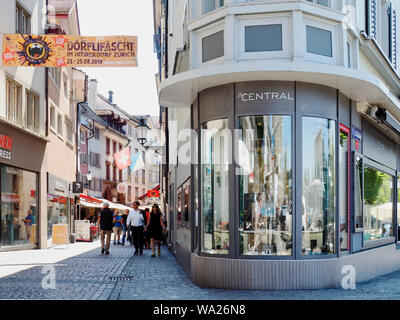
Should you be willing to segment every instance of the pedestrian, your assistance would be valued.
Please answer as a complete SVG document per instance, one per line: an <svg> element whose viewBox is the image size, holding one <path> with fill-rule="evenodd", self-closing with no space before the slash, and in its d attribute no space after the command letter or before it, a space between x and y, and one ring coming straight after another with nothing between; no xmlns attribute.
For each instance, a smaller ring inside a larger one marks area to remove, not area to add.
<svg viewBox="0 0 400 320"><path fill-rule="evenodd" d="M130 232L128 229L127 223L127 219L129 212L129 210L126 210L126 213L125 213L121 215L122 221L122 245L126 244L125 243L125 238L131 245L132 243Z"/></svg>
<svg viewBox="0 0 400 320"><path fill-rule="evenodd" d="M140 254L141 256L143 253L143 238L144 220L145 222L144 217L140 210L139 209L139 205L140 205L139 201L135 201L132 205L133 209L129 210L129 214L127 220L127 225L130 230L132 233L132 237L135 249L134 255Z"/></svg>
<svg viewBox="0 0 400 320"><path fill-rule="evenodd" d="M110 246L111 236L113 225L113 221L114 215L113 211L109 208L109 204L106 200L103 204L103 209L100 213L100 229L101 251L102 255L105 252L106 255L110 254L109 250ZM107 236L106 243L105 241L105 237Z"/></svg>
<svg viewBox="0 0 400 320"><path fill-rule="evenodd" d="M114 240L113 244L115 245L117 244L121 244L120 240L122 225L122 219L119 213L115 213L114 216L113 221L114 225L113 229L114 233ZM116 241L117 239L117 243Z"/></svg>
<svg viewBox="0 0 400 320"><path fill-rule="evenodd" d="M150 248L150 239L148 233L148 231L144 231L144 238L145 244L145 248L148 249ZM147 223L149 220L150 216L150 212L149 208L146 208L144 211L146 218L145 225L147 225Z"/></svg>
<svg viewBox="0 0 400 320"><path fill-rule="evenodd" d="M31 231L31 227L33 223L34 225L34 219L33 212L30 208L27 212L27 217L24 219L23 220L25 227L27 239L28 240L30 239Z"/></svg>
<svg viewBox="0 0 400 320"><path fill-rule="evenodd" d="M158 246L158 250L157 255L159 256L161 255L160 242L162 238L165 227L163 222L161 210L157 204L153 204L152 209L150 213L150 218L147 223L145 230L146 231L148 230L149 235L151 242L152 253L151 257L155 257L155 241L157 241Z"/></svg>

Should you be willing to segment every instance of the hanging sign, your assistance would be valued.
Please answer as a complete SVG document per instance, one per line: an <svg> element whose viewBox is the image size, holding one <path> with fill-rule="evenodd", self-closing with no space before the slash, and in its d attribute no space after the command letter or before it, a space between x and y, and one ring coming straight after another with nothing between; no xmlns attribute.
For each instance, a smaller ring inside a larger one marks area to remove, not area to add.
<svg viewBox="0 0 400 320"><path fill-rule="evenodd" d="M2 56L3 66L47 67L137 67L137 36L117 36L89 37L69 35L43 35L3 34L3 51Z"/></svg>

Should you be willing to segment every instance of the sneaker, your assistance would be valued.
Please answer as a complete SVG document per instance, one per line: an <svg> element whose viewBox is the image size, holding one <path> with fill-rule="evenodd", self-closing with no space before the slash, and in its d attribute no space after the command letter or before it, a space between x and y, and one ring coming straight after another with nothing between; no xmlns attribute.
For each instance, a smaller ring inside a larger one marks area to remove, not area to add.
<svg viewBox="0 0 400 320"><path fill-rule="evenodd" d="M121 245L121 242L117 242L118 245Z"/></svg>
<svg viewBox="0 0 400 320"><path fill-rule="evenodd" d="M156 255L154 254L152 254L151 257L156 257Z"/></svg>
<svg viewBox="0 0 400 320"><path fill-rule="evenodd" d="M109 250L106 250L105 254L108 255L110 254Z"/></svg>
<svg viewBox="0 0 400 320"><path fill-rule="evenodd" d="M114 242L112 243L115 245L118 243Z"/></svg>
<svg viewBox="0 0 400 320"><path fill-rule="evenodd" d="M101 252L101 254L104 254L105 250L106 249L102 249Z"/></svg>
<svg viewBox="0 0 400 320"><path fill-rule="evenodd" d="M134 255L138 255L138 251L137 253L135 250Z"/></svg>

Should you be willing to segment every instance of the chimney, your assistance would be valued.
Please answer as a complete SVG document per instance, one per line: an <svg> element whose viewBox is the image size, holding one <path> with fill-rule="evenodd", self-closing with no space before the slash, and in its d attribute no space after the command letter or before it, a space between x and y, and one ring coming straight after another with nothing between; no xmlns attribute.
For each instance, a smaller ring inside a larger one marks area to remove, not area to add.
<svg viewBox="0 0 400 320"><path fill-rule="evenodd" d="M109 96L109 102L112 103L113 101L113 96L114 92L110 90L109 92L108 90Z"/></svg>
<svg viewBox="0 0 400 320"><path fill-rule="evenodd" d="M95 110L98 108L96 108L97 96L97 80L95 79L91 79L89 82L89 94L88 103L91 108Z"/></svg>

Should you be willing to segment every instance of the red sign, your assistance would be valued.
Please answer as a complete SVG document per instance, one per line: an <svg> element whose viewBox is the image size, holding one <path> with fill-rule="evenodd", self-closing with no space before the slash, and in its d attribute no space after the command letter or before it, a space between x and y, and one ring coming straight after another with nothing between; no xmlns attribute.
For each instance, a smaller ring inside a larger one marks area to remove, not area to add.
<svg viewBox="0 0 400 320"><path fill-rule="evenodd" d="M159 197L159 190L150 190L147 192L147 196L150 198L151 197Z"/></svg>
<svg viewBox="0 0 400 320"><path fill-rule="evenodd" d="M11 152L12 148L12 138L8 136L0 134L0 148Z"/></svg>
<svg viewBox="0 0 400 320"><path fill-rule="evenodd" d="M115 154L114 155L115 162L118 168L118 170L122 170L130 166L131 164L130 150L131 149L127 148Z"/></svg>

